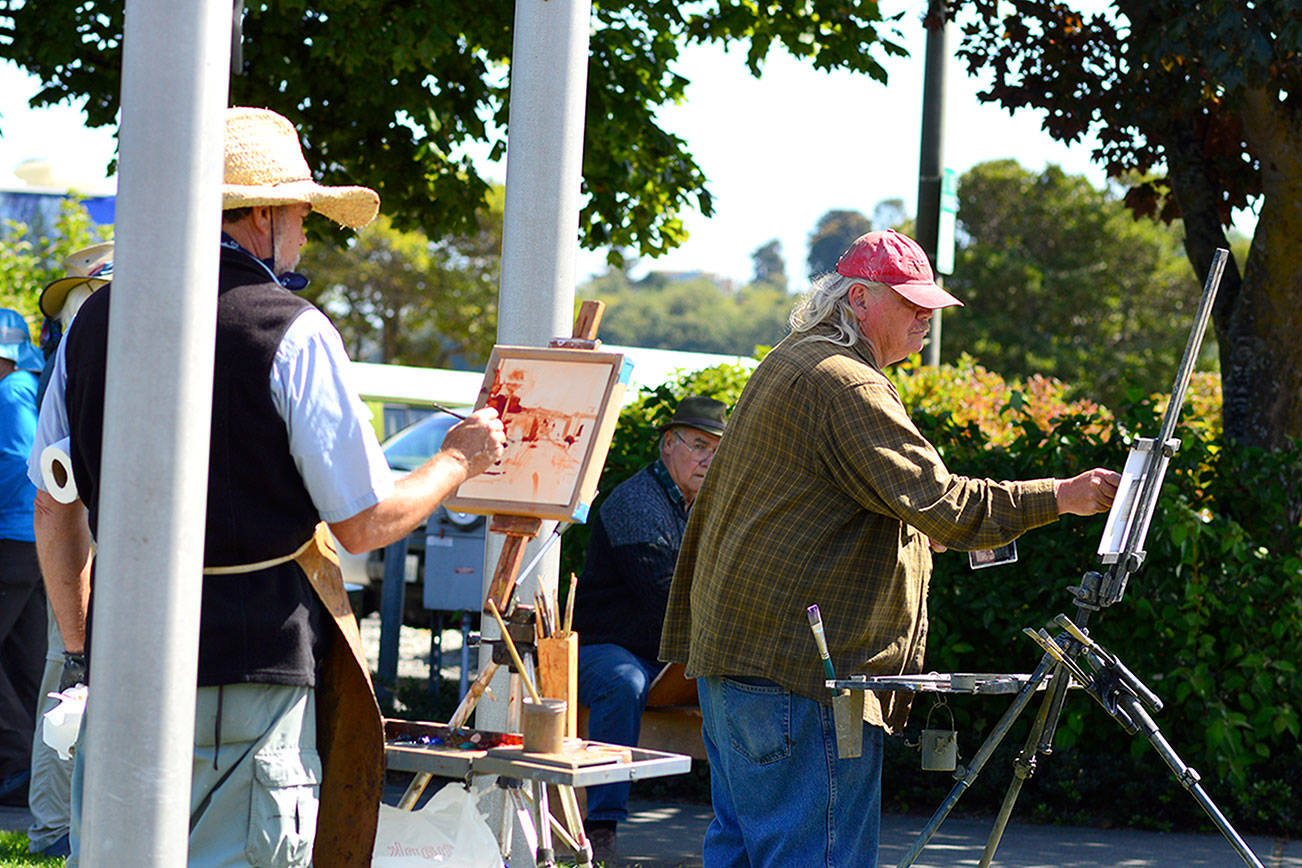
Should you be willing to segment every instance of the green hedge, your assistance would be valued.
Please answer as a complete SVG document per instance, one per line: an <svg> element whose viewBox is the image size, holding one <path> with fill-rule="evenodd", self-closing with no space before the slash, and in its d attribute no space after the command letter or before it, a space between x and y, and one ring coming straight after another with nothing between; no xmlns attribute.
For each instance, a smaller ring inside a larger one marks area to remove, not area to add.
<svg viewBox="0 0 1302 868"><path fill-rule="evenodd" d="M1195 383L1176 434L1183 442L1171 463L1146 542L1147 558L1118 604L1092 617L1090 634L1148 684L1167 704L1155 720L1183 760L1202 772L1208 793L1243 829L1280 832L1295 828L1301 818L1302 762L1297 745L1302 681L1296 671L1302 648L1302 533L1282 525L1283 487L1299 465L1297 449L1274 453L1227 450L1218 440L1214 383L1204 376ZM1056 614L1075 612L1067 587L1095 566L1104 518L1070 517L1021 538L1017 565L972 572L960 555L937 556L930 599L932 623L927 664L938 671L1030 672L1042 654L1020 631L1043 626ZM1168 828L1206 825L1201 812L1141 736L1129 736L1085 694L1074 691L1062 715L1054 753L1024 796L1042 815ZM1033 422L1034 405L1009 401L1005 417L1019 431L1005 446L992 446L976 424L959 424L945 411L914 409L915 422L943 451L951 470L974 476L1004 478L1067 475L1094 465L1121 467L1133 436L1157 436L1165 399L1149 398L1118 408L1112 429L1100 429L1098 414L1065 413L1044 424ZM969 697L953 703L971 755L1007 705L997 698ZM999 777L998 798L1012 773L1007 764L991 763L983 775ZM1250 528L1230 517L1224 507L1257 516ZM1020 748L1026 724L1011 734L1005 756ZM900 796L914 808L920 792ZM1242 510L1247 497L1260 506Z"/></svg>
<svg viewBox="0 0 1302 868"><path fill-rule="evenodd" d="M1203 775L1204 788L1242 832L1287 833L1302 825L1302 757L1298 745L1302 682L1302 534L1283 509L1302 464L1302 448L1269 452L1229 449L1219 442L1219 387L1215 376L1199 374L1192 382L1176 435L1183 441L1169 468L1147 540L1147 558L1118 604L1092 616L1090 635L1117 656L1166 703L1155 721L1179 755ZM954 473L1005 480L1070 475L1095 465L1121 469L1134 436L1158 436L1165 399L1143 396L1110 411L1087 402L1067 402L1064 384L1041 377L1024 384L1008 382L967 360L939 369L896 369L892 376L921 431L936 444ZM927 667L937 672L1030 672L1042 655L1021 629L1044 627L1057 613L1075 613L1068 587L1098 565L1097 550L1105 517L1070 517L1022 537L1016 564L973 572L961 552L937 555L931 589ZM1081 691L1072 691L1061 718L1053 753L1023 790L1017 817L1160 828L1210 828L1197 804L1179 785L1143 737L1129 735ZM727 366L696 374L647 394L623 412L600 487L605 492L654 457L655 430L680 396L702 391L734 404L747 373ZM917 750L910 748L933 702L921 696L905 737L888 740L885 792L887 809L931 812L953 785L949 775L921 772ZM960 811L994 811L1011 779L1011 758L1021 747L1037 702L1028 709L959 806ZM954 695L947 700L960 732L960 762L969 760L1009 704L1007 697ZM577 527L565 535L563 574L581 569L586 528Z"/></svg>

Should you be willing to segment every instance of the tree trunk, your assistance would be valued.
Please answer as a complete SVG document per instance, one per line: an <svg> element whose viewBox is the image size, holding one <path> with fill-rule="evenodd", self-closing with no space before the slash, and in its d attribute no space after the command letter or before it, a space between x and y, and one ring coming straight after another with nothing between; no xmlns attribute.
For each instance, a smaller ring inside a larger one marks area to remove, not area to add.
<svg viewBox="0 0 1302 868"><path fill-rule="evenodd" d="M1290 438L1302 437L1302 314L1302 247L1302 122L1267 92L1251 91L1244 100L1242 109L1248 146L1261 164L1264 198L1245 270L1242 293L1223 325L1222 372L1226 437L1237 442L1274 449L1285 445Z"/></svg>
<svg viewBox="0 0 1302 868"><path fill-rule="evenodd" d="M1241 277L1232 259L1222 280L1213 317L1220 349L1224 436L1232 444L1277 451L1302 435L1302 339L1302 251L1297 242L1302 236L1302 124L1288 116L1268 92L1251 92L1239 106L1250 151L1260 160L1264 193L1257 227ZM1219 215L1222 193L1207 175L1193 119L1171 125L1163 139L1171 186L1185 223L1187 253L1200 279L1204 282L1216 247L1229 247ZM1284 505L1285 521L1295 525L1302 510L1302 468L1294 467L1282 487L1289 502ZM1232 514L1248 515L1255 507L1248 502L1227 506Z"/></svg>

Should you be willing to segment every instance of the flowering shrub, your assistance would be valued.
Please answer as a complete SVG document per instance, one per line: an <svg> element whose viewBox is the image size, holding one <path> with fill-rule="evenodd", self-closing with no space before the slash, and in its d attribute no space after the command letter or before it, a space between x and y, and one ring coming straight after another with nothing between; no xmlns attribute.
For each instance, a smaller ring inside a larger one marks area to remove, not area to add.
<svg viewBox="0 0 1302 868"><path fill-rule="evenodd" d="M890 375L906 408L933 415L948 414L957 425L972 423L978 426L990 444L1006 446L1013 441L1021 425L1029 421L1043 430L1049 430L1056 420L1065 416L1098 417L1089 429L1100 434L1112 428L1111 414L1094 402L1086 400L1067 401L1068 386L1060 380L1035 374L1024 383L1011 382L975 363L971 356L963 354L956 364L938 367L920 366L893 370Z"/></svg>

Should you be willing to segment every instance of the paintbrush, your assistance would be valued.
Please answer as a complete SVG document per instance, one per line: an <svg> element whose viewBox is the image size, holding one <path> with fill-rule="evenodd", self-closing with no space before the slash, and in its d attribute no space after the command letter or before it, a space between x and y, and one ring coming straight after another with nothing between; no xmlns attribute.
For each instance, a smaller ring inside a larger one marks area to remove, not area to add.
<svg viewBox="0 0 1302 868"><path fill-rule="evenodd" d="M826 641L821 615L817 604L808 607L807 612L809 621L823 664L826 680L835 680L835 673Z"/></svg>
<svg viewBox="0 0 1302 868"><path fill-rule="evenodd" d="M834 692L831 700L834 722L838 757L842 759L856 758L862 755L864 692L841 689ZM823 665L826 680L835 682L836 678L827 645L819 609L816 604L808 607L807 614Z"/></svg>
<svg viewBox="0 0 1302 868"><path fill-rule="evenodd" d="M577 577L572 571L569 585L562 629L563 633L566 634L571 633L577 582Z"/></svg>
<svg viewBox="0 0 1302 868"><path fill-rule="evenodd" d="M442 412L462 420L469 418L460 412L454 411L436 403L429 404L434 410Z"/></svg>

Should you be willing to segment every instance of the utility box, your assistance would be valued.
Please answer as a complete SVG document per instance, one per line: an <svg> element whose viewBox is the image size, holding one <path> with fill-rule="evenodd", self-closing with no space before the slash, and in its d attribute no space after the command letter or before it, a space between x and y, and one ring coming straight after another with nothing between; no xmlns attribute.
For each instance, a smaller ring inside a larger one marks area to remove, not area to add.
<svg viewBox="0 0 1302 868"><path fill-rule="evenodd" d="M451 513L440 507L426 527L423 604L426 609L440 611L468 610L478 612L483 606L483 570L486 528L485 517L464 513Z"/></svg>

